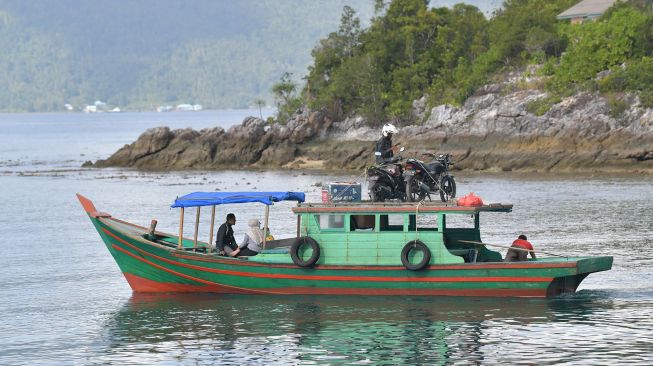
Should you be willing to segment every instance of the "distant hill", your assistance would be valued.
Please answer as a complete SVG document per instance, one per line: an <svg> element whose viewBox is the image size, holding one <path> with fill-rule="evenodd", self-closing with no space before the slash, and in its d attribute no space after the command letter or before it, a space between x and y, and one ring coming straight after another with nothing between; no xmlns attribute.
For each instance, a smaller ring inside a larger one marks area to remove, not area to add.
<svg viewBox="0 0 653 366"><path fill-rule="evenodd" d="M78 107L99 100L125 108L150 110L161 104L198 103L207 108L246 107L259 97L271 104L270 87L285 72L291 72L297 80L304 76L311 61L310 53L318 40L336 28L344 5L353 6L364 24L368 24L374 9L374 0L340 0L320 1L285 0L194 1L170 0L161 1L151 0L128 1L108 0L28 0L22 1L0 0L0 86L0 111L40 111L61 110L66 102ZM487 12L497 6L496 1L471 1ZM433 1L432 5L452 5L455 1Z"/></svg>

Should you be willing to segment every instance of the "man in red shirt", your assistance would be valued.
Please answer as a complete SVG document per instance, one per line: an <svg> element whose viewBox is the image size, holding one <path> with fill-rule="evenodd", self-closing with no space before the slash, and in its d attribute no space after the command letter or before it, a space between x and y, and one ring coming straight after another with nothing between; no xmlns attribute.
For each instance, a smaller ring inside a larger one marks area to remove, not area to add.
<svg viewBox="0 0 653 366"><path fill-rule="evenodd" d="M528 253L526 250L530 251L531 257L536 260L536 256L533 247L531 243L527 241L527 237L524 235L519 235L518 239L513 242L511 248L507 251L506 257L504 261L508 262L515 261L526 261ZM519 249L512 249L517 248Z"/></svg>

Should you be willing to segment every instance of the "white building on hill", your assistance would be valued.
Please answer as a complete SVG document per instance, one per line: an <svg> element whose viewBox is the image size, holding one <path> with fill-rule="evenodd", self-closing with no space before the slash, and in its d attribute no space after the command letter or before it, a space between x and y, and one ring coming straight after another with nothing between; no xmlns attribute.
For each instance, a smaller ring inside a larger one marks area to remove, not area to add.
<svg viewBox="0 0 653 366"><path fill-rule="evenodd" d="M564 20L569 19L572 24L580 24L587 20L592 20L597 18L604 14L607 10L615 4L618 0L583 0L561 13L557 17L558 20Z"/></svg>

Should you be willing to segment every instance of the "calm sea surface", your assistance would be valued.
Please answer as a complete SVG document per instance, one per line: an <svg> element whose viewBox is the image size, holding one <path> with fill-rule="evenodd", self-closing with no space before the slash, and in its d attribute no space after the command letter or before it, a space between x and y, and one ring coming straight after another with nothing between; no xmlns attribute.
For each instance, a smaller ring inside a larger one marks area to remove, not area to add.
<svg viewBox="0 0 653 366"><path fill-rule="evenodd" d="M73 365L278 364L597 364L652 365L653 357L653 177L457 174L459 193L474 192L489 202L514 202L514 213L482 215L482 234L485 242L507 244L518 234L524 231L538 249L559 254L578 255L591 254L615 256L613 270L588 276L575 295L545 300L539 299L289 297L160 294L156 295L133 294L74 196L77 191L94 200L97 207L120 218L146 225L155 217L162 231L176 231L178 212L167 208L176 196L198 190L304 190L311 200L319 200L319 182L356 178L356 174L348 175L305 172L249 172L227 171L152 173L114 169L99 170L78 168L84 161L104 158L151 126L167 125L175 128L229 126L258 111L210 111L195 113L158 113L86 115L78 114L0 115L0 232L4 240L0 248L0 365ZM291 236L295 227L288 203L272 207L271 231L278 237ZM221 217L229 210L238 214L237 239L245 230L246 219L263 216L262 208L253 204L219 209Z"/></svg>

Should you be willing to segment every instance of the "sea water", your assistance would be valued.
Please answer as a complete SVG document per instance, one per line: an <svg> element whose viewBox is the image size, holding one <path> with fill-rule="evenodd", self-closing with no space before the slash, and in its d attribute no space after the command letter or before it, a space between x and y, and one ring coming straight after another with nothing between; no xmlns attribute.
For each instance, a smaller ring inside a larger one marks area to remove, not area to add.
<svg viewBox="0 0 653 366"><path fill-rule="evenodd" d="M80 193L95 201L97 208L125 220L146 226L156 217L161 231L177 232L178 211L168 208L176 196L199 190L304 190L310 200L321 200L321 183L362 179L358 172L333 174L296 171L223 171L143 172L126 169L79 169L84 161L108 157L113 151L137 138L146 128L160 126L204 128L237 124L248 114L258 115L258 110L187 113L148 113L90 115L74 114L0 115L0 234L0 365L115 364L125 365L224 364L565 364L653 364L653 180L651 176L477 174L456 173L459 195L473 191L487 202L514 202L513 213L488 213L481 216L482 237L487 243L508 244L519 234L525 233L537 249L562 255L613 255L613 270L589 275L576 294L549 299L295 296L253 296L205 294L133 294L74 195ZM290 202L273 205L270 228L276 237L291 237L296 230ZM220 221L229 211L237 214L236 237L240 241L249 218L263 218L263 208L258 205L218 207ZM201 222L208 223L208 210L201 213ZM194 212L190 212L186 222L194 222ZM185 235L192 236L192 226L188 224ZM204 225L199 237L209 237Z"/></svg>

